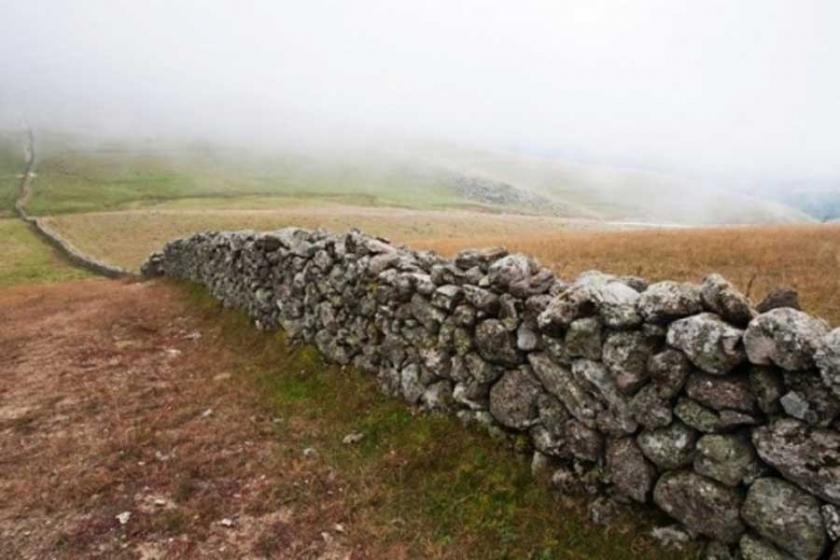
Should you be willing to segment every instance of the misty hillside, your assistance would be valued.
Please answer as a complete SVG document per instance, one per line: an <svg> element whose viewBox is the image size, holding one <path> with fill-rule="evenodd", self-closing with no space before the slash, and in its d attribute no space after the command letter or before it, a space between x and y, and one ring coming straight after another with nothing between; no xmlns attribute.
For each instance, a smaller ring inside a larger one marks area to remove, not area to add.
<svg viewBox="0 0 840 560"><path fill-rule="evenodd" d="M259 208L327 202L367 206L392 206L429 209L470 208L492 212L508 212L613 221L702 225L708 224L788 223L814 221L808 214L778 202L720 190L674 178L635 170L583 165L498 151L474 150L443 144L400 143L387 147L366 145L324 148L320 146L260 148L229 147L200 142L114 141L39 132L39 182L30 209L41 214L80 212L178 203L182 206Z"/></svg>

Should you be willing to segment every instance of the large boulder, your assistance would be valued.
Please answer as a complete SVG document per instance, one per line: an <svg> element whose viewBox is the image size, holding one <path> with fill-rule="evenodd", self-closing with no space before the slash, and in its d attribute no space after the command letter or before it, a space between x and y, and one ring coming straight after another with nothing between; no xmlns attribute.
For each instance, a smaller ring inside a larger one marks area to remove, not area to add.
<svg viewBox="0 0 840 560"><path fill-rule="evenodd" d="M752 363L761 365L774 364L787 370L805 370L814 367L814 356L828 330L827 324L800 311L789 308L779 308L760 315L751 321L744 335L744 344L749 359Z"/></svg>
<svg viewBox="0 0 840 560"><path fill-rule="evenodd" d="M768 477L756 480L750 487L741 510L742 519L761 536L800 560L818 560L827 544L827 537L821 514L819 501L790 483L781 479Z"/></svg>
<svg viewBox="0 0 840 560"><path fill-rule="evenodd" d="M840 435L837 431L811 427L801 421L789 418L779 418L767 425L753 429L752 440L760 459L774 468L785 478L811 493L835 505L840 505Z"/></svg>
<svg viewBox="0 0 840 560"><path fill-rule="evenodd" d="M656 483L653 496L654 502L669 515L682 523L691 531L726 543L733 544L738 542L745 529L740 517L742 498L738 491L690 471L665 472Z"/></svg>
<svg viewBox="0 0 840 560"><path fill-rule="evenodd" d="M656 472L655 468L647 461L633 438L626 437L609 441L607 447L606 455L607 471L612 482L620 493L640 503L646 502L654 483Z"/></svg>
<svg viewBox="0 0 840 560"><path fill-rule="evenodd" d="M822 379L826 386L830 388L834 394L840 397L840 327L832 331L821 340L816 351L814 358L816 364L819 369Z"/></svg>
<svg viewBox="0 0 840 560"><path fill-rule="evenodd" d="M705 276L700 289L703 303L708 310L718 315L726 321L738 327L746 327L754 315L749 300L728 281L719 274L715 273Z"/></svg>
<svg viewBox="0 0 840 560"><path fill-rule="evenodd" d="M717 375L727 374L744 361L745 356L742 344L742 331L722 321L717 315L710 313L702 313L676 321L670 325L667 335L667 341L670 346L684 352L691 362L705 372Z"/></svg>
<svg viewBox="0 0 840 560"><path fill-rule="evenodd" d="M539 396L542 392L542 387L526 366L506 372L493 386L490 391L490 412L501 424L512 429L523 430L531 426L536 420L538 416L537 402Z"/></svg>
<svg viewBox="0 0 840 560"><path fill-rule="evenodd" d="M515 335L509 331L502 322L496 319L488 319L478 324L475 331L475 342L480 356L489 362L505 365L516 365L521 363L521 356L517 348Z"/></svg>
<svg viewBox="0 0 840 560"><path fill-rule="evenodd" d="M641 295L638 302L639 312L646 321L656 323L664 323L700 312L702 308L702 303L700 291L697 287L691 284L671 281L663 281L650 285Z"/></svg>
<svg viewBox="0 0 840 560"><path fill-rule="evenodd" d="M702 437L697 443L694 461L694 470L698 473L718 481L729 486L736 487L746 478L753 475L757 471L756 453L748 437L735 434L710 434Z"/></svg>
<svg viewBox="0 0 840 560"><path fill-rule="evenodd" d="M491 284L504 288L512 284L529 278L538 267L534 261L528 256L521 254L510 254L497 260L490 265L488 269L488 276Z"/></svg>

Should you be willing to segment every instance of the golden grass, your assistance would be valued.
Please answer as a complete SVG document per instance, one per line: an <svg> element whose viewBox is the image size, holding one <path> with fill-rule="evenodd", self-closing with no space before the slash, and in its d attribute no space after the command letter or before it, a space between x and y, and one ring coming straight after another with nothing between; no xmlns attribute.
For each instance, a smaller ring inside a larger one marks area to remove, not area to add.
<svg viewBox="0 0 840 560"><path fill-rule="evenodd" d="M486 247L499 245L534 256L568 280L585 270L596 269L612 273L638 275L653 281L666 279L698 281L709 272L720 272L757 301L773 288L787 286L797 289L804 308L829 320L835 325L840 324L840 225L808 225L804 226L745 227L695 229L666 229L623 231L569 231L512 237L502 236L479 236L455 240L418 240L414 246L435 250L446 255L451 255L466 246Z"/></svg>
<svg viewBox="0 0 840 560"><path fill-rule="evenodd" d="M618 229L602 223L516 215L503 215L464 211L423 211L386 208L365 208L340 206L257 211L137 211L70 215L51 218L49 222L82 250L119 265L134 268L168 240L202 230L260 229L268 230L289 225L321 227L340 232L355 227L419 249L432 249L448 256L464 248L502 246L532 255L568 280L585 270L598 269L611 273L640 275L650 280L672 279L698 281L709 272L720 272L757 301L774 287L789 286L799 290L804 308L836 324L840 323L840 225L823 225L678 229Z"/></svg>

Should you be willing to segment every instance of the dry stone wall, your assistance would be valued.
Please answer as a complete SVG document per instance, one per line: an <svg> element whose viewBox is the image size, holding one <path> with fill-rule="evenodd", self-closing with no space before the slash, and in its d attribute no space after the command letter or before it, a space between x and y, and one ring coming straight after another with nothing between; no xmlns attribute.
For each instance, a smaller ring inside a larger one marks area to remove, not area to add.
<svg viewBox="0 0 840 560"><path fill-rule="evenodd" d="M739 554L747 560L840 558L840 448L840 331L794 308L777 308L758 314L745 296L719 275L710 275L698 285L669 281L650 284L638 278L587 272L568 284L529 257L501 250L465 251L450 261L430 252L415 252L354 230L344 235L290 228L272 232L211 232L173 241L147 261L142 272L148 276L165 275L203 284L227 306L243 309L263 328L283 327L291 336L314 344L334 362L353 365L375 375L383 391L430 410L450 412L463 420L524 438L533 446L536 463L553 466L555 484L565 492L583 490L622 501L655 504L693 536L708 538L717 554Z"/></svg>

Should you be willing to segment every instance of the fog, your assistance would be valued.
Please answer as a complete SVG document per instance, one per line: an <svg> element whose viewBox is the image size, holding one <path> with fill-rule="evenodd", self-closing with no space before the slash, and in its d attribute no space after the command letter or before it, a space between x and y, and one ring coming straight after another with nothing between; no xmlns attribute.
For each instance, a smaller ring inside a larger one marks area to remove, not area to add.
<svg viewBox="0 0 840 560"><path fill-rule="evenodd" d="M24 117L36 126L146 136L186 136L231 142L350 143L402 137L444 141L578 161L739 180L755 184L786 179L840 176L840 3L835 0L710 0L518 1L477 0L227 1L0 0L0 118L7 127Z"/></svg>

